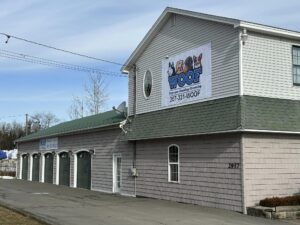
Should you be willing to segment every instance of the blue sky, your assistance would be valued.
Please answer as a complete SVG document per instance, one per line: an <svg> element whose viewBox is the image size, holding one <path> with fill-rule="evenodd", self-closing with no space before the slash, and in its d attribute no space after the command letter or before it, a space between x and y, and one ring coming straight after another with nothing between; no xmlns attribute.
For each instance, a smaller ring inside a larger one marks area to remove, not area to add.
<svg viewBox="0 0 300 225"><path fill-rule="evenodd" d="M256 22L300 31L300 15L299 11L300 1L296 0L279 1L259 0L246 1L242 0L191 0L187 1L165 0L139 1L135 0L121 1L111 0L107 1L101 0L78 1L74 0L54 0L50 1L32 0L0 0L0 32L6 33L80 53L123 63L135 48L164 9L169 6ZM83 96L82 85L88 75L87 73L58 69L26 63L0 57L0 122L16 120L20 122L24 121L25 113L32 114L36 112L51 112L55 114L62 120L69 120L67 111L73 95ZM0 35L0 49L8 50L36 56L80 65L91 66L101 69L118 72L119 66L86 59L43 48L12 39L5 45L6 38ZM109 99L104 109L108 110L127 99L127 78L104 76L108 86Z"/></svg>

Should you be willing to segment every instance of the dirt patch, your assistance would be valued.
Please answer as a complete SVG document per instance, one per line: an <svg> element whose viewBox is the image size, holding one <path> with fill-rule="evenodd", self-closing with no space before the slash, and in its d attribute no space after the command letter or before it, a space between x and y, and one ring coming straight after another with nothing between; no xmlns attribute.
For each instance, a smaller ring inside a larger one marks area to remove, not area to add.
<svg viewBox="0 0 300 225"><path fill-rule="evenodd" d="M0 224L3 225L43 225L43 223L38 222L38 221L31 218L15 212L6 208L4 208L0 206Z"/></svg>

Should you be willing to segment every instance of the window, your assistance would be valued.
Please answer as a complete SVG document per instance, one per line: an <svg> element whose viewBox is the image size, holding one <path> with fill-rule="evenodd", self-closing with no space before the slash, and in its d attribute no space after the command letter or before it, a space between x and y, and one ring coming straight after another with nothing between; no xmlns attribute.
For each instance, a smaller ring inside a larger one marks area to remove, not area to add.
<svg viewBox="0 0 300 225"><path fill-rule="evenodd" d="M144 95L146 99L148 99L151 93L152 87L152 75L150 71L148 69L147 72L145 74L144 78L144 82L143 86L144 84L143 90L144 88Z"/></svg>
<svg viewBox="0 0 300 225"><path fill-rule="evenodd" d="M293 46L292 52L293 64L293 83L297 85L300 85L300 47L296 46Z"/></svg>
<svg viewBox="0 0 300 225"><path fill-rule="evenodd" d="M168 178L169 182L179 182L179 147L175 145L170 145L168 149Z"/></svg>

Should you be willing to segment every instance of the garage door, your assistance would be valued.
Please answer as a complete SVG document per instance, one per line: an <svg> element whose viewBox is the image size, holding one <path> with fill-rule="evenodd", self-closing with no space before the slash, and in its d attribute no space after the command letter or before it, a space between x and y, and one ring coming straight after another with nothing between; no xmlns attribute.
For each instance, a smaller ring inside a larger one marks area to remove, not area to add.
<svg viewBox="0 0 300 225"><path fill-rule="evenodd" d="M53 183L53 155L52 153L49 153L45 154L45 160L44 181L47 183Z"/></svg>
<svg viewBox="0 0 300 225"><path fill-rule="evenodd" d="M27 180L28 178L28 155L26 154L27 155L23 155L22 158L22 178L23 180Z"/></svg>
<svg viewBox="0 0 300 225"><path fill-rule="evenodd" d="M64 152L59 155L59 185L63 185L70 186L70 158L68 153Z"/></svg>
<svg viewBox="0 0 300 225"><path fill-rule="evenodd" d="M77 187L80 188L90 189L91 187L91 156L89 152L81 152L77 153Z"/></svg>
<svg viewBox="0 0 300 225"><path fill-rule="evenodd" d="M40 165L40 156L37 154L35 154L31 157L33 157L32 168L32 181L39 181L39 177Z"/></svg>

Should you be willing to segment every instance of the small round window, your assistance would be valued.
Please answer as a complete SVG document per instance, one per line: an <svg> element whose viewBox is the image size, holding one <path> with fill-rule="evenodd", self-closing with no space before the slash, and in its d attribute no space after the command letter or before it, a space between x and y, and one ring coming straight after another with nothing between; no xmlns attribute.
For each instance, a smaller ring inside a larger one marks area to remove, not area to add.
<svg viewBox="0 0 300 225"><path fill-rule="evenodd" d="M144 80L144 94L147 99L150 96L152 88L152 75L150 71L149 70L145 73Z"/></svg>

